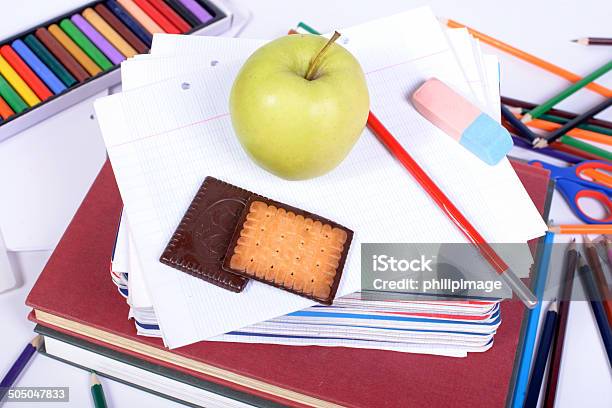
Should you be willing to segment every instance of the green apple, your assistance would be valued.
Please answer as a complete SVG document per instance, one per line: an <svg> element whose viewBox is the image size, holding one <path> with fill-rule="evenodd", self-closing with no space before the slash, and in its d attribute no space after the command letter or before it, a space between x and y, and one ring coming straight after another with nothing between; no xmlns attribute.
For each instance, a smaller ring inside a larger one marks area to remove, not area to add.
<svg viewBox="0 0 612 408"><path fill-rule="evenodd" d="M307 179L323 175L337 166L348 154L364 129L369 111L369 97L364 73L356 58L342 46L333 43L339 34L335 34L331 41L319 36L294 34L282 37L268 43L257 50L248 58L235 79L230 96L230 110L233 127L242 146L253 160L266 170L280 177L291 180Z"/></svg>

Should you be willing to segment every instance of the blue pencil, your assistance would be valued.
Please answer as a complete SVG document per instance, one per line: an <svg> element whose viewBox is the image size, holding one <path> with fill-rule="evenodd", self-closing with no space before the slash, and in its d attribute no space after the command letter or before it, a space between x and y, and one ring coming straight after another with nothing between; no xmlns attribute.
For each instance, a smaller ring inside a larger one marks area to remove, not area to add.
<svg viewBox="0 0 612 408"><path fill-rule="evenodd" d="M557 303L555 300L547 312L538 347L527 394L523 408L536 408L538 401L548 358L556 329L557 319Z"/></svg>
<svg viewBox="0 0 612 408"><path fill-rule="evenodd" d="M152 36L134 19L114 0L108 0L105 5L142 41L150 48L152 43Z"/></svg>
<svg viewBox="0 0 612 408"><path fill-rule="evenodd" d="M8 391L8 390L15 382L31 358L42 344L43 340L42 336L38 335L26 346L15 362L11 367L0 383L0 402Z"/></svg>
<svg viewBox="0 0 612 408"><path fill-rule="evenodd" d="M18 40L13 41L12 46L19 55L53 92L55 94L60 93L66 89L66 87L59 79L29 48L23 41L18 39Z"/></svg>
<svg viewBox="0 0 612 408"><path fill-rule="evenodd" d="M522 122L517 118L514 115L505 105L501 105L501 111L502 115L518 132L522 137L526 138L532 142L536 139L536 135Z"/></svg>
<svg viewBox="0 0 612 408"><path fill-rule="evenodd" d="M550 260L554 238L554 233L547 232L542 244L543 246L540 253L540 263L535 280L534 294L539 301L534 309L527 310L527 324L525 332L525 338L519 351L519 363L511 407L515 408L519 408L523 406L523 402L526 394L536 337L541 307L541 302L546 284Z"/></svg>
<svg viewBox="0 0 612 408"><path fill-rule="evenodd" d="M593 273L581 255L579 258L579 268L578 270L581 278L590 304L597 323L608 358L610 364L612 367L612 330L608 322L601 300L593 275Z"/></svg>

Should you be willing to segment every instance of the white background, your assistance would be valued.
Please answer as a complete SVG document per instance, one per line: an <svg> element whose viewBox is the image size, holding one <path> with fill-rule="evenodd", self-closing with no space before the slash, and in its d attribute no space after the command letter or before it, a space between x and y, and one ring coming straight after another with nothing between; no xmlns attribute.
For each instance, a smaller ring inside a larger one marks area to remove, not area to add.
<svg viewBox="0 0 612 408"><path fill-rule="evenodd" d="M24 304L26 296L46 262L54 245L71 218L105 158L103 143L96 132L87 130L91 108L87 105L76 109L65 125L58 121L49 122L0 143L0 230L3 222L12 217L24 217L24 224L21 236L5 236L8 248L30 236L33 242L44 235L48 250L10 253L20 287L0 295L0 350L0 375L6 372L23 347L32 337L32 323L26 320L28 309ZM252 20L240 36L254 38L272 38L285 34L288 28L303 20L322 31L348 26L429 3L437 15L452 18L582 75L590 72L612 57L612 47L583 47L568 41L583 36L612 36L612 2L607 0L557 1L549 0L508 2L485 0L442 1L372 0L314 0L304 1L260 0L254 1L232 0L252 10ZM612 376L592 313L586 302L572 302L556 407L612 407ZM567 82L526 63L484 45L484 51L499 54L502 68L502 95L530 101L543 101L567 86ZM87 373L38 355L18 382L22 386L70 386L70 406L91 406ZM0 0L0 40L86 3L82 0L38 1L34 0ZM134 405L152 407L173 406L171 402L111 381L102 379L109 406L126 407ZM583 90L561 104L561 108L580 112L601 101L601 96L587 90ZM18 201L39 194L40 205L29 204L27 210L49 214L49 222L30 226L19 209L24 204ZM557 224L577 222L559 195L555 194L551 215ZM45 194L54 194L53 208L45 207ZM612 88L612 73L597 82ZM525 151L516 149L513 154L526 158ZM612 120L612 111L601 116ZM558 243L567 238L557 237ZM21 407L25 404L7 404Z"/></svg>

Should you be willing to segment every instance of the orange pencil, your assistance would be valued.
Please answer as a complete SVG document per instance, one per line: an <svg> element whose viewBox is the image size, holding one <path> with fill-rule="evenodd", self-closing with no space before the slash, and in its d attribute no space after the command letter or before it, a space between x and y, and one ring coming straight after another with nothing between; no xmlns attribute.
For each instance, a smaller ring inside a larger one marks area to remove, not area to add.
<svg viewBox="0 0 612 408"><path fill-rule="evenodd" d="M593 181L598 182L612 189L612 177L606 173L597 170L593 168L587 168L580 173L592 179Z"/></svg>
<svg viewBox="0 0 612 408"><path fill-rule="evenodd" d="M0 97L0 119L4 119L5 120L7 119L14 114L14 112L2 97Z"/></svg>
<svg viewBox="0 0 612 408"><path fill-rule="evenodd" d="M571 82L576 82L582 79L580 76L533 55L518 49L510 45L464 25L451 19L440 19L442 23L452 28L466 28L475 37L490 45L517 57L533 64L552 73L564 78ZM591 82L585 87L608 98L612 96L612 90L593 82Z"/></svg>
<svg viewBox="0 0 612 408"><path fill-rule="evenodd" d="M608 224L578 224L574 225L566 224L564 225L549 226L549 231L558 234L612 234L612 225Z"/></svg>

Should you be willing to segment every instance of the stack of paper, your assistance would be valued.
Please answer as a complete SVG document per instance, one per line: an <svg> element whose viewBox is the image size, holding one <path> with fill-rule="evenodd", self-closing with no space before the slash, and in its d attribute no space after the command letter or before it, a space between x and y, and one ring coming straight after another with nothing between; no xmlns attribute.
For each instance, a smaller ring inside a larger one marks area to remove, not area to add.
<svg viewBox="0 0 612 408"><path fill-rule="evenodd" d="M260 169L247 157L233 134L228 111L229 90L243 61L265 41L256 40L156 35L150 55L141 55L122 63L123 93L96 101L96 110L124 203L124 218L115 256L117 284L126 292L141 334L162 336L167 346L174 348L202 340L220 340L367 347L451 355L488 349L500 320L497 302L428 304L424 302L388 305L360 303L354 293L360 290L360 242L465 242L462 235L369 131L365 131L347 159L330 174L311 180L296 182L282 180ZM496 58L482 54L477 43L464 30L443 31L429 9L423 8L342 30L341 44L356 56L366 73L372 110L489 241L519 243L543 235L546 226L506 159L494 167L486 166L419 115L407 100L413 89L434 75L473 100L494 117L499 117L498 65ZM213 176L283 202L323 215L353 229L355 234L334 307L325 307L259 282L252 282L238 296L159 263L159 257L205 176ZM508 261L519 275L526 276L528 267ZM129 279L121 280L122 272L129 272Z"/></svg>

